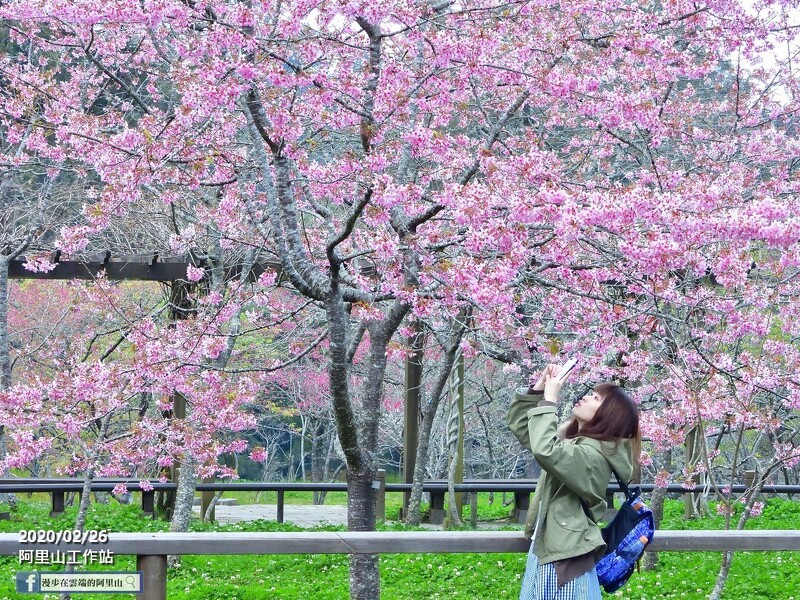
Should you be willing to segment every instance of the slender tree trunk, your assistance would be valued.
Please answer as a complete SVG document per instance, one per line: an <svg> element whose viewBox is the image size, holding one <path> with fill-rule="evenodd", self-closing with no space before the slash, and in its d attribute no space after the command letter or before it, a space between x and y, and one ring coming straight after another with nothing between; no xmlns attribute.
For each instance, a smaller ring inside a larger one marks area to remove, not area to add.
<svg viewBox="0 0 800 600"><path fill-rule="evenodd" d="M91 487L95 476L96 466L98 455L106 438L112 414L110 413L103 418L95 448L90 455L89 465L85 473L84 478L82 491L74 528L75 531L83 532L85 525L88 512L91 502ZM65 572L70 573L74 572L74 564L68 564L65 568ZM72 596L68 593L62 593L60 596L61 600L69 600Z"/></svg>
<svg viewBox="0 0 800 600"><path fill-rule="evenodd" d="M731 551L725 551L722 556L722 560L713 591L709 596L709 600L720 600L722 597L722 593L729 574L730 569L734 553Z"/></svg>
<svg viewBox="0 0 800 600"><path fill-rule="evenodd" d="M95 474L95 470L94 466L90 466L85 474L79 506L75 524L75 530L82 531L84 527L89 508L91 504L91 486L93 482Z"/></svg>
<svg viewBox="0 0 800 600"><path fill-rule="evenodd" d="M719 572L716 579L714 588L709 596L709 600L721 600L730 570L734 553L733 551L727 551L723 553ZM755 502L760 495L763 487L767 479L767 475L763 475L755 479L755 484L747 494L745 507L737 523L736 530L743 530L749 518Z"/></svg>
<svg viewBox="0 0 800 600"><path fill-rule="evenodd" d="M698 433L697 427L693 427L686 433L685 446L686 453L685 462L687 469L692 468L701 458L701 453L699 448L699 444L705 442ZM684 518L688 520L700 517L700 510L699 506L700 500L700 495L693 492L685 494L685 513ZM700 480L695 476L692 480L697 484Z"/></svg>
<svg viewBox="0 0 800 600"><path fill-rule="evenodd" d="M419 440L416 455L416 461L414 473L414 481L408 507L408 511L406 517L406 523L415 526L420 524L420 509L422 494L422 486L427 468L427 460L430 444L432 426L435 415L435 411L438 406L438 401L436 404L423 411L423 417L421 425L419 429Z"/></svg>
<svg viewBox="0 0 800 600"><path fill-rule="evenodd" d="M327 438L327 447L323 463L323 481L335 481L341 470L345 467L344 463L340 463L331 473L331 461L334 455L336 438L330 431L328 431L330 425L329 423L325 426ZM324 504L327 492L320 492L320 504Z"/></svg>
<svg viewBox="0 0 800 600"><path fill-rule="evenodd" d="M426 473L432 428L433 422L455 362L457 351L465 330L465 323L463 319L459 319L449 342L442 344L445 350L444 356L429 400L422 403L422 422L420 426L413 485L406 518L406 523L412 525L420 525L420 508L422 493L422 485Z"/></svg>
<svg viewBox="0 0 800 600"><path fill-rule="evenodd" d="M651 497L651 509L653 512L655 529L659 528L663 518L664 502L667 494L665 488L655 488ZM653 570L657 567L659 560L658 553L652 552L647 552L644 557L643 566L645 570ZM659 462L662 468L669 472L672 467L672 450L666 450L663 455L663 462Z"/></svg>
<svg viewBox="0 0 800 600"><path fill-rule="evenodd" d="M322 418L317 426L313 440L312 451L312 477L314 482L323 482L334 481L343 467L340 464L331 474L331 461L334 453L335 441L335 436L330 434L329 425L326 418ZM314 504L319 505L323 505L327 495L327 491L314 491Z"/></svg>
<svg viewBox="0 0 800 600"><path fill-rule="evenodd" d="M83 486L77 515L74 528L75 531L83 532L86 518L91 501L91 486L94 479L95 469L93 459L84 476ZM60 595L60 600L71 600L71 594L63 591ZM66 573L70 573L74 572L75 568L74 564L67 564L64 569Z"/></svg>
<svg viewBox="0 0 800 600"><path fill-rule="evenodd" d="M178 321L188 319L191 315L195 308L191 297L195 290L196 284L180 281L173 281L169 289L169 316L170 322L169 329L174 328ZM171 397L172 410L166 412L163 416L171 422L177 419L186 419L187 413L187 406L186 399L181 393L174 391ZM159 504L168 519L174 520L176 512L185 509L176 507L177 499L177 493L171 492L163 492ZM181 465L177 461L169 468L169 477L172 482L177 482L178 474ZM177 531L186 531L186 529L181 529ZM191 510L191 503L188 509Z"/></svg>
<svg viewBox="0 0 800 600"><path fill-rule="evenodd" d="M221 490L215 493L214 493L212 498L207 507L205 512L202 516L203 520L209 522L212 520L212 516L214 512L216 505L223 494L223 490ZM192 498L192 505L194 501L194 498Z"/></svg>
<svg viewBox="0 0 800 600"><path fill-rule="evenodd" d="M170 531L175 532L183 532L188 531L192 507L194 499L196 478L195 467L195 459L187 454L179 469L175 503L175 508L170 525ZM168 562L170 566L175 567L180 565L180 556L172 555L168 557Z"/></svg>
<svg viewBox="0 0 800 600"><path fill-rule="evenodd" d="M324 428L321 421L314 430L312 437L311 448L311 470L312 482L316 483L323 481L323 460L321 454L321 447L323 443ZM324 498L319 491L313 491L313 504L320 505L324 502Z"/></svg>
<svg viewBox="0 0 800 600"><path fill-rule="evenodd" d="M211 291L222 291L224 284L224 265L222 249L218 241L213 245L209 256L211 277L210 288L208 281L193 284L177 281L172 282L170 305L170 318L173 323L189 318L196 310L193 294L207 295ZM170 506L172 510L170 531L188 531L189 521L193 506L196 482L196 462L193 457L187 457L186 469L176 463L176 468L180 467L177 484L178 488ZM213 367L224 368L229 360L238 336L240 325L240 310L230 320L225 350L213 362ZM187 414L186 399L178 391L173 394L173 410L170 419L185 419L192 416ZM240 281L247 279L254 263L254 252L251 248L243 259ZM208 518L212 514L219 496L214 496L202 518ZM170 557L170 564L179 564L179 557Z"/></svg>
<svg viewBox="0 0 800 600"><path fill-rule="evenodd" d="M422 373L424 350L424 329L420 321L414 320L412 325L415 332L408 338L408 343L411 349L411 355L405 359L405 388L402 467L403 483L413 484L416 465L416 454L419 443L420 411L420 404ZM407 519L411 491L403 492L402 516Z"/></svg>
<svg viewBox="0 0 800 600"><path fill-rule="evenodd" d="M448 502L449 524L456 527L463 526L460 513L460 505L454 487L458 473L459 462L463 460L462 453L464 448L459 444L461 437L462 415L463 402L461 394L463 390L460 378L463 369L459 368L454 372L459 381L451 382L450 391L450 408L447 426L448 459ZM463 470L461 479L463 480ZM461 361L458 366L461 367Z"/></svg>
<svg viewBox="0 0 800 600"><path fill-rule="evenodd" d="M308 253L292 188L296 179L281 144L270 138L272 128L254 88L247 93L243 106L256 157L259 161L269 202L267 215L272 229L268 231L263 221L255 224L265 235L276 240L283 273L299 293L323 303L327 319L329 346L328 375L337 434L347 466L348 496L348 526L350 530L375 530L374 465L382 384L386 366L386 347L411 306L399 300L395 301L382 321L371 326L369 371L365 380L361 416L359 420L353 405L349 379L350 357L348 339L349 316L340 281L342 262L336 247L353 231L348 226L341 233L341 237L331 236L326 252L330 269L325 273L315 265ZM370 600L381 596L377 556L352 556L350 573L351 598ZM367 116L373 111L372 98L379 81L381 33L363 19L356 19L370 37L370 64L374 74L365 89L367 98L363 105ZM410 287L415 283L415 264L410 250L406 249L406 279ZM371 186L355 209L350 222L354 223L372 195ZM402 241L403 236L414 233L411 225L399 223L395 228ZM366 134L372 126L371 117L367 117L362 129ZM368 136L361 140L368 146ZM271 158L267 157L266 148L270 150Z"/></svg>
<svg viewBox="0 0 800 600"><path fill-rule="evenodd" d="M493 454L493 446L486 418L480 410L482 405L479 403L475 405L476 412L482 425L484 436L484 442L486 446L488 455L487 462L488 469L491 470L492 478L497 478L495 471L495 462ZM490 506L494 501L494 491L490 491L488 494L488 499L487 501ZM484 385L484 390L488 392Z"/></svg>
<svg viewBox="0 0 800 600"><path fill-rule="evenodd" d="M655 488L652 493L651 498L651 510L653 511L655 528L659 529L663 516L664 503L666 496L666 488ZM645 571L653 570L657 567L659 559L657 552L647 552L644 557L643 566Z"/></svg>
<svg viewBox="0 0 800 600"><path fill-rule="evenodd" d="M305 460L305 440L308 429L307 424L307 419L301 416L300 448L300 465L299 463L301 481L306 481Z"/></svg>

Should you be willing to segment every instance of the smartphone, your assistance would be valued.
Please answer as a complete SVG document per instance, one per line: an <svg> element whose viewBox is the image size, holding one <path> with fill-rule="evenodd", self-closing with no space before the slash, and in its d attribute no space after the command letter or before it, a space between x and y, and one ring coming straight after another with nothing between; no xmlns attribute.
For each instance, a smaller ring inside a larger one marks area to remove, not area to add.
<svg viewBox="0 0 800 600"><path fill-rule="evenodd" d="M569 374L574 368L578 362L577 358L572 357L561 367L561 369L556 377L559 382L563 382Z"/></svg>

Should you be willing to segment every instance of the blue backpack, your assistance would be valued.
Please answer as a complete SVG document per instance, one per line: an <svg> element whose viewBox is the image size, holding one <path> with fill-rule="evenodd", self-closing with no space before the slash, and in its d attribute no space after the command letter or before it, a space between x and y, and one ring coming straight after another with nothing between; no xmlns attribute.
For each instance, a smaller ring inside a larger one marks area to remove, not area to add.
<svg viewBox="0 0 800 600"><path fill-rule="evenodd" d="M639 487L629 488L614 471L614 475L626 499L617 514L607 526L600 530L607 547L604 555L596 565L596 570L599 582L607 593L611 593L623 586L631 576L647 545L652 541L655 531L653 514L650 508L641 500ZM581 500L584 510L589 518L594 521L585 503Z"/></svg>

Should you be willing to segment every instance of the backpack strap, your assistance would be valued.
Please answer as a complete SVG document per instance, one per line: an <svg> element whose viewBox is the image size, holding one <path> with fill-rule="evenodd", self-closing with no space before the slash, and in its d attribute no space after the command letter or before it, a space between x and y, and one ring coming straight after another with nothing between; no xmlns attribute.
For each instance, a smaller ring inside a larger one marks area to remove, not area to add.
<svg viewBox="0 0 800 600"><path fill-rule="evenodd" d="M619 476L615 469L611 467L612 472L617 482L620 489L625 495L626 499L630 497L630 491L628 486Z"/></svg>
<svg viewBox="0 0 800 600"><path fill-rule="evenodd" d="M627 501L632 502L641 492L638 486L632 488L622 480L616 472L612 466L612 471L621 490L624 494Z"/></svg>
<svg viewBox="0 0 800 600"><path fill-rule="evenodd" d="M631 490L628 485L621 479L612 465L611 469L621 491L624 493L626 500L632 500L638 493L638 488ZM596 524L596 522L592 516L588 506L581 496L580 501L581 505L587 517Z"/></svg>

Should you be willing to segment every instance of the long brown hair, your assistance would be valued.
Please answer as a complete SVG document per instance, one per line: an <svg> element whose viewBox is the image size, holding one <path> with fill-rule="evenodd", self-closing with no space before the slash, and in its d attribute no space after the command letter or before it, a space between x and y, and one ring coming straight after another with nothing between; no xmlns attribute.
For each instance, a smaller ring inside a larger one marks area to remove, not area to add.
<svg viewBox="0 0 800 600"><path fill-rule="evenodd" d="M639 426L639 411L637 406L630 396L620 386L610 383L603 383L596 386L593 391L600 395L603 400L599 406L593 418L580 428L577 419L573 419L566 428L565 435L567 439L580 436L593 438L598 440L618 443L624 439L631 439L634 460L638 461L641 447L641 434Z"/></svg>

